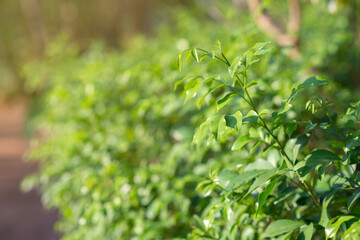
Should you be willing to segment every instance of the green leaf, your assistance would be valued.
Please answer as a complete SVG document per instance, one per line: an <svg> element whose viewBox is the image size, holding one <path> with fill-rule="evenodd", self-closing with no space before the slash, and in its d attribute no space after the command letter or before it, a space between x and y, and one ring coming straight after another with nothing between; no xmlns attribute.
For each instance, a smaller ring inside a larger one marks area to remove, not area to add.
<svg viewBox="0 0 360 240"><path fill-rule="evenodd" d="M258 213L265 203L265 202L272 190L276 185L280 178L279 176L278 178L274 180L269 184L267 186L263 192L259 195L258 200L258 207L256 212L256 216L257 218Z"/></svg>
<svg viewBox="0 0 360 240"><path fill-rule="evenodd" d="M279 240L285 240L289 239L294 230L293 230L289 232L280 236L278 236L274 239Z"/></svg>
<svg viewBox="0 0 360 240"><path fill-rule="evenodd" d="M196 84L189 89L185 91L186 93L186 97L184 103L185 103L195 96L201 85L201 82L196 82ZM186 86L185 87L186 89Z"/></svg>
<svg viewBox="0 0 360 240"><path fill-rule="evenodd" d="M261 116L265 115L270 114L270 111L268 109L264 109L260 111L258 115Z"/></svg>
<svg viewBox="0 0 360 240"><path fill-rule="evenodd" d="M294 163L295 163L299 150L300 146L295 144L297 140L296 138L292 138L287 141L285 146L284 149L284 150L287 155L292 161Z"/></svg>
<svg viewBox="0 0 360 240"><path fill-rule="evenodd" d="M224 189L228 191L230 191L235 183L234 180L239 175L237 172L228 170L224 169L226 170L222 170L219 174L218 177L214 180L216 184L217 184L223 188Z"/></svg>
<svg viewBox="0 0 360 240"><path fill-rule="evenodd" d="M240 174L234 171L224 170L223 170L215 180L215 182L227 191L230 191L237 188L243 184L250 181L259 175L260 175L266 171L267 170L255 170L247 171L243 173Z"/></svg>
<svg viewBox="0 0 360 240"><path fill-rule="evenodd" d="M315 86L324 85L328 84L328 81L324 80L320 80L315 77L317 76L312 76L310 77L304 81L304 82L297 86L297 90L304 88L307 88Z"/></svg>
<svg viewBox="0 0 360 240"><path fill-rule="evenodd" d="M259 141L257 142L252 146L250 150L250 154L260 146L264 143L261 141Z"/></svg>
<svg viewBox="0 0 360 240"><path fill-rule="evenodd" d="M250 181L259 176L269 171L267 170L269 169L261 169L259 170L255 170L247 171L241 174L234 179L234 183L233 188L235 189L239 187L243 184Z"/></svg>
<svg viewBox="0 0 360 240"><path fill-rule="evenodd" d="M232 63L228 69L229 73L231 78L233 78L242 63L242 57L239 56L234 59Z"/></svg>
<svg viewBox="0 0 360 240"><path fill-rule="evenodd" d="M203 122L195 133L193 139L193 143L195 143L199 145L202 140L206 137L207 134L208 133L203 130L207 127L208 127L211 121L211 118L209 118L204 122Z"/></svg>
<svg viewBox="0 0 360 240"><path fill-rule="evenodd" d="M314 230L313 223L310 223L310 224L301 229L300 232L298 240L311 240L313 235Z"/></svg>
<svg viewBox="0 0 360 240"><path fill-rule="evenodd" d="M237 119L234 116L230 115L225 115L226 126L232 128L236 128L237 123Z"/></svg>
<svg viewBox="0 0 360 240"><path fill-rule="evenodd" d="M233 97L237 94L231 93L230 93L226 95L221 99L217 102L217 111L218 111L226 105L232 97Z"/></svg>
<svg viewBox="0 0 360 240"><path fill-rule="evenodd" d="M305 159L305 161L336 161L341 160L338 155L335 154L327 150L322 149L318 149L310 153Z"/></svg>
<svg viewBox="0 0 360 240"><path fill-rule="evenodd" d="M287 101L283 101L282 104L282 108L283 110L277 114L280 114L278 115L286 113L288 111L292 108L292 104L291 104Z"/></svg>
<svg viewBox="0 0 360 240"><path fill-rule="evenodd" d="M333 199L333 195L331 194L326 196L322 203L322 210L320 219L319 224L325 228L327 225L329 221L329 215L327 210L328 206L332 200Z"/></svg>
<svg viewBox="0 0 360 240"><path fill-rule="evenodd" d="M192 77L194 76L190 77L186 77L181 80L180 80L175 83L174 90L175 91L179 85L180 85L184 82L190 79L192 79L190 80L194 79L198 77Z"/></svg>
<svg viewBox="0 0 360 240"><path fill-rule="evenodd" d="M309 173L315 170L318 165L322 165L324 167L328 166L330 164L334 161L339 161L340 159L337 155L327 150L320 149L312 152L308 155L306 157L304 161L305 161L305 165L302 167L298 169L298 170L303 178L305 176Z"/></svg>
<svg viewBox="0 0 360 240"><path fill-rule="evenodd" d="M264 170L264 173L257 177L254 182L250 187L248 191L244 197L242 198L244 198L254 191L256 189L267 182L269 179L275 177L273 176L278 176L276 175L277 169L273 168L275 169Z"/></svg>
<svg viewBox="0 0 360 240"><path fill-rule="evenodd" d="M200 191L201 192L206 196L210 195L215 185L211 180L207 179L202 181L201 181L196 188L196 191Z"/></svg>
<svg viewBox="0 0 360 240"><path fill-rule="evenodd" d="M231 150L235 151L233 150L242 150L240 149L248 143L252 141L253 139L246 135L242 135L244 136L240 136L234 143L231 149Z"/></svg>
<svg viewBox="0 0 360 240"><path fill-rule="evenodd" d="M249 63L249 66L252 60L253 54L253 52L249 50L247 51L246 52L246 60L247 66Z"/></svg>
<svg viewBox="0 0 360 240"><path fill-rule="evenodd" d="M270 224L265 231L263 237L273 237L286 233L291 232L296 229L304 225L305 224L301 221L299 221L283 219L282 220L278 220Z"/></svg>
<svg viewBox="0 0 360 240"><path fill-rule="evenodd" d="M324 85L328 84L328 81L324 80L320 80L315 77L317 76L311 76L302 83L300 84L295 88L294 87L290 96L290 97L285 101L290 102L301 89L316 86Z"/></svg>
<svg viewBox="0 0 360 240"><path fill-rule="evenodd" d="M339 217L337 216L329 221L325 229L326 237L328 238L332 238L336 236L336 234L340 227L342 223L343 223L351 219L356 218L353 216L343 216Z"/></svg>
<svg viewBox="0 0 360 240"><path fill-rule="evenodd" d="M274 167L269 161L259 158L260 159L256 159L255 161L248 164L246 166L244 169L244 171L257 170L263 169L265 170L274 169Z"/></svg>
<svg viewBox="0 0 360 240"><path fill-rule="evenodd" d="M256 81L252 81L248 83L246 87L246 88L250 88L252 86L257 85L257 82Z"/></svg>
<svg viewBox="0 0 360 240"><path fill-rule="evenodd" d="M193 48L192 50L192 54L197 63L201 62L199 60L199 58L198 53L196 48Z"/></svg>
<svg viewBox="0 0 360 240"><path fill-rule="evenodd" d="M201 107L200 106L204 101L207 96L211 93L215 91L215 90L220 88L222 87L226 87L227 85L223 83L221 83L219 84L214 87L210 88L206 94L204 94L201 98L197 100L197 107ZM210 80L216 80L214 79L210 78L212 79L207 79Z"/></svg>
<svg viewBox="0 0 360 240"><path fill-rule="evenodd" d="M249 122L255 124L257 124L258 118L258 116L256 112L252 110L250 110L247 115L243 118L243 122Z"/></svg>
<svg viewBox="0 0 360 240"><path fill-rule="evenodd" d="M342 239L346 240L350 240L359 239L360 237L360 221L358 221L353 223L352 223L350 227L345 231L342 237Z"/></svg>
<svg viewBox="0 0 360 240"><path fill-rule="evenodd" d="M210 125L209 125L211 133L212 133L215 139L218 139L218 133L220 120L221 120L223 116L221 115L217 115L213 116L210 122Z"/></svg>
<svg viewBox="0 0 360 240"><path fill-rule="evenodd" d="M177 64L180 72L182 70L181 65L182 56L185 51L189 51L188 50L184 50L180 52L177 59Z"/></svg>
<svg viewBox="0 0 360 240"><path fill-rule="evenodd" d="M350 211L353 206L356 202L357 200L360 196L360 188L358 189L354 192L354 193L349 199L347 205L348 210Z"/></svg>
<svg viewBox="0 0 360 240"><path fill-rule="evenodd" d="M206 228L205 225L200 217L196 215L193 216L195 222L195 226L199 229L204 232L206 232Z"/></svg>
<svg viewBox="0 0 360 240"><path fill-rule="evenodd" d="M291 137L294 131L296 131L297 128L299 124L300 123L295 120L292 120L287 123L285 123L285 129L286 133L289 138Z"/></svg>
<svg viewBox="0 0 360 240"><path fill-rule="evenodd" d="M265 50L270 51L271 49L272 42L268 41L266 42L260 42L255 44L251 49L255 51L255 55L262 55L267 52L262 51ZM266 50L266 47L270 47L268 48Z"/></svg>
<svg viewBox="0 0 360 240"><path fill-rule="evenodd" d="M199 83L198 79L203 77L201 76L191 76L193 77L189 77L186 79L187 81L184 86L184 90L187 91L193 88Z"/></svg>
<svg viewBox="0 0 360 240"><path fill-rule="evenodd" d="M317 125L317 123L314 124L306 125L305 129L305 133L310 131L316 127Z"/></svg>
<svg viewBox="0 0 360 240"><path fill-rule="evenodd" d="M225 131L226 127L226 124L225 115L223 115L220 120L219 122L218 129L218 135L217 133L218 137L217 139L218 141L222 138L221 137Z"/></svg>
<svg viewBox="0 0 360 240"><path fill-rule="evenodd" d="M284 149L286 154L288 155L293 162L294 164L296 160L299 152L302 149L307 145L310 137L310 134L306 135L306 133L298 138L293 138L288 140L286 144Z"/></svg>
<svg viewBox="0 0 360 240"><path fill-rule="evenodd" d="M243 114L239 111L236 112L232 115L236 118L237 122L236 127L235 127L237 131L240 131L242 124L243 115L241 115Z"/></svg>

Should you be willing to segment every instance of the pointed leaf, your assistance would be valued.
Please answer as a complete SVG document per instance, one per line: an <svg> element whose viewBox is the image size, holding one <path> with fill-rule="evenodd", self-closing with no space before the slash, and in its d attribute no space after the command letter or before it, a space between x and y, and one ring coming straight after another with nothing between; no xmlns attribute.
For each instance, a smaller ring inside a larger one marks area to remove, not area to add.
<svg viewBox="0 0 360 240"><path fill-rule="evenodd" d="M252 141L253 139L246 135L242 135L244 136L240 136L234 143L231 149L231 150L235 151L233 150L242 150L240 149L248 143Z"/></svg>
<svg viewBox="0 0 360 240"><path fill-rule="evenodd" d="M175 91L179 85L180 85L184 82L190 79L195 79L195 77L191 76L193 77L186 77L181 80L180 80L175 83L174 90Z"/></svg>
<svg viewBox="0 0 360 240"><path fill-rule="evenodd" d="M270 224L265 231L263 237L275 237L275 236L290 232L304 225L305 224L301 221L299 221L283 219L282 220L278 220Z"/></svg>
<svg viewBox="0 0 360 240"><path fill-rule="evenodd" d="M329 221L329 215L327 210L328 206L332 200L333 199L333 195L329 195L327 196L326 196L322 203L322 210L320 219L319 224L325 228L327 225Z"/></svg>
<svg viewBox="0 0 360 240"><path fill-rule="evenodd" d="M252 86L257 85L257 82L256 81L252 81L248 83L246 87L246 88L250 88Z"/></svg>
<svg viewBox="0 0 360 240"><path fill-rule="evenodd" d="M226 126L232 128L236 128L237 123L237 119L234 116L230 115L225 115Z"/></svg>
<svg viewBox="0 0 360 240"><path fill-rule="evenodd" d="M315 77L317 76L311 76L302 83L297 86L297 87L293 89L291 94L289 98L285 101L290 102L301 89L306 88L312 87L315 86L324 85L328 84L328 81L324 80L320 80Z"/></svg>
<svg viewBox="0 0 360 240"><path fill-rule="evenodd" d="M357 189L354 193L349 199L347 205L348 210L350 211L350 210L356 202L357 200L360 196L360 188L358 189Z"/></svg>
<svg viewBox="0 0 360 240"><path fill-rule="evenodd" d="M297 90L304 88L312 87L315 86L324 85L328 84L328 81L326 80L320 80L316 78L318 77L314 76L312 76L310 77L304 81L304 82L297 86Z"/></svg>
<svg viewBox="0 0 360 240"><path fill-rule="evenodd" d="M257 177L253 183L250 187L248 191L244 197L242 198L244 198L254 191L256 189L262 185L263 185L271 178L278 175L276 175L277 169L274 168L274 169L265 170L263 174Z"/></svg>
<svg viewBox="0 0 360 240"><path fill-rule="evenodd" d="M220 88L223 87L228 86L225 84L221 83L217 85L216 86L209 89L207 93L202 96L198 101L197 99L197 106L200 107L201 103L203 103L206 97L211 93L215 91L215 90ZM213 79L208 79L211 80Z"/></svg>
<svg viewBox="0 0 360 240"><path fill-rule="evenodd" d="M188 50L184 50L180 52L177 59L177 64L180 72L182 70L181 65L182 56L185 51L189 51Z"/></svg>
<svg viewBox="0 0 360 240"><path fill-rule="evenodd" d="M306 133L298 138L293 138L288 140L286 144L284 149L286 154L288 155L293 162L294 164L296 160L299 152L302 149L306 146L309 140L310 136L310 134L306 135Z"/></svg>
<svg viewBox="0 0 360 240"><path fill-rule="evenodd" d="M199 58L198 53L196 48L193 48L192 50L192 54L197 63L199 63Z"/></svg>
<svg viewBox="0 0 360 240"><path fill-rule="evenodd" d="M255 124L257 124L258 118L258 116L256 112L252 110L250 110L247 115L243 118L243 122L249 122Z"/></svg>
<svg viewBox="0 0 360 240"><path fill-rule="evenodd" d="M326 237L328 238L332 238L336 236L336 234L340 227L342 223L343 223L351 219L356 218L353 216L342 216L340 217L336 217L332 219L328 222L327 226L325 229Z"/></svg>
<svg viewBox="0 0 360 240"><path fill-rule="evenodd" d="M193 216L195 222L195 226L201 230L201 231L206 232L206 228L205 225L200 217L196 215Z"/></svg>
<svg viewBox="0 0 360 240"><path fill-rule="evenodd" d="M292 104L291 104L287 101L283 101L282 106L282 108L283 110L277 114L280 114L278 115L286 113L288 111L292 108Z"/></svg>
<svg viewBox="0 0 360 240"><path fill-rule="evenodd" d="M221 137L225 131L226 127L226 124L225 115L223 115L220 120L218 126L218 136L217 140L219 141L221 138Z"/></svg>
<svg viewBox="0 0 360 240"><path fill-rule="evenodd" d="M260 111L258 115L261 116L265 115L270 114L270 111L268 109L264 109Z"/></svg>
<svg viewBox="0 0 360 240"><path fill-rule="evenodd" d="M242 125L242 121L243 117L241 112L239 111L238 111L232 115L236 118L237 122L236 127L235 127L237 131L240 131Z"/></svg>
<svg viewBox="0 0 360 240"><path fill-rule="evenodd" d="M255 44L252 48L253 49L259 51L257 50L261 50L267 46L273 43L269 41L266 42L259 42Z"/></svg>
<svg viewBox="0 0 360 240"><path fill-rule="evenodd" d="M299 238L297 239L302 240L311 240L313 235L314 229L313 224L311 223L300 230Z"/></svg>
<svg viewBox="0 0 360 240"><path fill-rule="evenodd" d="M240 66L242 62L240 61L242 60L240 56L238 57L236 57L233 61L231 65L228 69L229 73L231 78L233 78L237 71L238 71L239 67Z"/></svg>
<svg viewBox="0 0 360 240"><path fill-rule="evenodd" d="M216 115L214 116L213 116L210 122L210 130L212 133L215 139L218 139L218 133L219 123L222 117L222 115Z"/></svg>
<svg viewBox="0 0 360 240"><path fill-rule="evenodd" d="M258 207L256 212L256 216L257 216L260 210L263 206L265 203L265 202L272 190L276 185L280 178L279 176L278 178L272 181L259 196L258 199Z"/></svg>
<svg viewBox="0 0 360 240"><path fill-rule="evenodd" d="M339 161L340 159L337 155L327 150L321 149L312 152L308 155L306 157L304 161L305 161L305 165L302 167L298 169L298 170L303 178L305 176L309 173L315 170L318 165L321 165L325 167L332 163L334 161Z"/></svg>
<svg viewBox="0 0 360 240"><path fill-rule="evenodd" d="M221 99L217 102L217 111L218 111L226 105L232 97L233 97L237 94L231 93L230 93L226 95Z"/></svg>
<svg viewBox="0 0 360 240"><path fill-rule="evenodd" d="M246 171L231 179L231 183L229 185L230 188L229 191L233 189L235 189L239 187L243 184L248 182L267 171L268 170L261 169L263 170L256 170Z"/></svg>
<svg viewBox="0 0 360 240"><path fill-rule="evenodd" d="M248 50L247 52L246 50L246 61L247 65L251 65L250 64L252 60L253 55L252 51Z"/></svg>

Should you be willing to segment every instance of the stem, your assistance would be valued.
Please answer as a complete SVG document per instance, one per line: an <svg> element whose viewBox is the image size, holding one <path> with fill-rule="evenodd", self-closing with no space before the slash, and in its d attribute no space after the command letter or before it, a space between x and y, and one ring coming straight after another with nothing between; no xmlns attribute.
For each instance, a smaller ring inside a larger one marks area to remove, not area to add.
<svg viewBox="0 0 360 240"><path fill-rule="evenodd" d="M322 207L320 203L317 199L311 188L309 186L305 180L304 180L303 184L306 189L308 190L316 205L321 209L322 209ZM297 174L299 178L301 177L299 173L297 173Z"/></svg>
<svg viewBox="0 0 360 240"><path fill-rule="evenodd" d="M291 165L294 166L290 158L285 151L283 146L280 142L279 140L269 128L266 123L264 119L259 115L258 116L259 118L263 124L263 126L274 139L277 143L279 145L281 154L283 154ZM303 183L302 181L300 181L308 192L314 201L317 206L321 209L322 209L322 207L320 203L317 199L315 195L310 187L304 179ZM245 86L244 90L249 100L254 111L258 114L258 112L255 105L252 100ZM299 173L297 172L298 177L301 179L301 177Z"/></svg>
<svg viewBox="0 0 360 240"><path fill-rule="evenodd" d="M226 62L222 59L215 55L214 57L225 64L229 66L231 65L227 62ZM207 53L205 54L209 53L209 52L205 50L200 48L195 48L201 51Z"/></svg>
<svg viewBox="0 0 360 240"><path fill-rule="evenodd" d="M232 65L230 63L223 53L222 51L221 54L223 58L224 58L228 66L230 67Z"/></svg>

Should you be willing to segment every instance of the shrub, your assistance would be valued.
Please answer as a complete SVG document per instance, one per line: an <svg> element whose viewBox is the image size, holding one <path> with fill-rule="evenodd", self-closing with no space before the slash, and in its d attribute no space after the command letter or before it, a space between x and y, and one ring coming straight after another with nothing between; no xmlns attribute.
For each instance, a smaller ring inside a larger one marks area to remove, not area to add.
<svg viewBox="0 0 360 240"><path fill-rule="evenodd" d="M205 13L196 8L191 12L175 9L174 24L170 30L168 26L160 26L155 40L140 36L134 40L131 48L125 51L109 50L97 44L82 53L74 46L60 38L48 47L47 55L43 61L28 64L24 69L28 89L42 91L40 111L34 121L41 133L33 140L29 158L40 162L40 172L27 178L23 183L25 190L39 186L45 206L59 209L61 217L56 226L65 239L162 239L177 238L254 239L272 234L270 230L279 224L292 227L284 229L279 233L310 236L313 227L320 238L322 229L328 226L335 229L343 223L354 229L358 225L350 222L358 219L352 201L357 199L357 195L352 196L357 187L348 182L357 180L350 168L357 157L357 133L354 128L357 108L356 104L342 117L336 115L326 97L335 96L334 108L342 112L345 101L357 96L345 89L321 87L320 97L311 98L315 90L307 86L327 83L313 76L303 83L297 81L308 75L309 67L315 61L318 65L329 56L329 50L312 54L311 45L304 44L304 59L292 63L286 56L286 48L274 48L268 52L268 44L259 44L247 51L245 50L255 42L267 40L265 36L255 28L248 15L236 13L222 2L219 9L230 9L225 16L234 21L220 22L209 21ZM182 72L178 71L175 59L178 52L194 45L211 48L219 37L223 42L220 52L192 48L181 55ZM313 160L312 154L319 157L329 155L330 159L315 160L318 165L300 165ZM193 58L202 64L190 65L185 63L185 58ZM178 82L176 91L172 91L175 82L185 76L183 83ZM307 107L315 113L303 111L308 98ZM180 97L182 93L188 103L184 105ZM332 225L331 217L341 217ZM343 202L351 199L348 210ZM269 56L257 61L266 51ZM239 52L246 52L243 56L236 57ZM294 92L289 91L295 83ZM214 60L201 61L209 57Z"/></svg>
<svg viewBox="0 0 360 240"><path fill-rule="evenodd" d="M224 66L223 71L217 74L222 77L198 76L179 81L176 86L183 84L185 101L194 96L198 98L198 104L208 97L215 99L210 103L217 106L217 114L211 115L198 128L193 141L199 145L215 141L225 149L236 151L238 156L233 158L232 163L221 168L211 171L208 178L199 183L198 188L206 196L212 200L200 217L195 216L196 229L192 233L193 239L252 239L267 238L286 239L290 238L307 239L324 239L340 237L344 239L359 239L360 222L359 207L356 202L360 195L359 131L360 101L351 103L347 111L338 117L334 115L331 100L315 95L308 100L305 107L313 114L313 119L294 118L290 111L294 105L298 105L297 97L306 89L316 86L327 85L328 81L312 76L292 89L288 98L284 99L280 108L274 107L271 101L264 102L264 98L256 93L262 88L267 88L264 82L251 78L251 70L263 56L270 51L269 43L259 43L231 61L224 54L220 45L217 53L196 48L180 53L179 60L187 51L198 63L208 57ZM206 90L204 95L199 94L202 87Z"/></svg>

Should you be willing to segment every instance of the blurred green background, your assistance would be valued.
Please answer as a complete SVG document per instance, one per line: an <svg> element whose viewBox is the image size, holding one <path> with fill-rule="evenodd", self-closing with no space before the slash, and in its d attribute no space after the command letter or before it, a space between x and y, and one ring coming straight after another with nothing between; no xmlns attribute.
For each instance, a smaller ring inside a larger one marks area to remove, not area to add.
<svg viewBox="0 0 360 240"><path fill-rule="evenodd" d="M46 45L55 37L59 34L65 32L71 36L71 41L79 44L82 49L86 49L93 40L102 40L106 42L108 46L112 46L118 48L126 48L130 43L133 36L139 32L151 34L153 28L161 22L166 21L168 16L164 8L180 4L191 4L190 1L173 0L169 1L154 0L150 1L142 0L108 0L98 1L94 0L64 1L56 0L52 1L40 0L21 0L17 1L5 0L1 0L0 6L0 98L11 97L24 92L23 79L20 72L23 64L34 59L38 59L42 57L44 53Z"/></svg>
<svg viewBox="0 0 360 240"><path fill-rule="evenodd" d="M71 41L77 43L82 49L86 49L92 41L101 39L109 46L123 49L129 46L134 35L141 32L151 36L158 25L166 23L171 27L172 22L170 9L176 8L180 5L184 6L195 15L204 16L197 19L201 21L229 21L227 17L236 11L241 12L240 16L249 15L246 0L233 0L231 8L225 11L218 6L224 4L216 1L188 0L173 0L169 1L153 0L107 0L101 1L89 0L68 1L22 0L16 1L4 0L0 2L0 95L1 100L24 92L23 79L21 75L21 70L24 63L43 56L46 45L56 36L60 33L67 32L71 37ZM301 17L299 46L303 49L303 56L310 59L315 68L325 72L331 69L333 78L349 86L354 82L359 83L358 77L359 73L359 36L359 4L357 0L302 0L301 5ZM280 27L285 28L287 23L288 15L287 1L275 1L267 0L262 2L264 8ZM311 53L307 52L306 45L314 46ZM244 23L237 26L244 27ZM319 58L326 54L325 58Z"/></svg>

